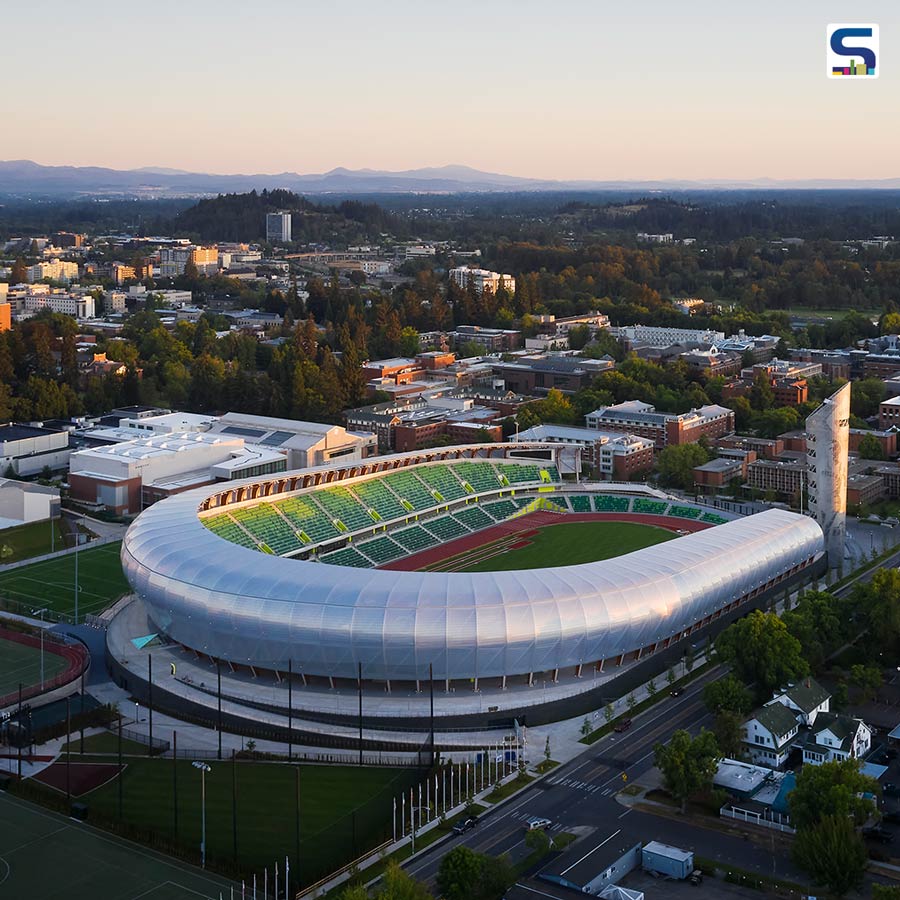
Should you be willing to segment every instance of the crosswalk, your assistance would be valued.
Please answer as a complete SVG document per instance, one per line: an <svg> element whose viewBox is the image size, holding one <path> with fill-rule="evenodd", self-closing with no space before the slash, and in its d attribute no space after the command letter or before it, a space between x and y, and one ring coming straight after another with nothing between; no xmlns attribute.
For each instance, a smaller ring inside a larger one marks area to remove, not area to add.
<svg viewBox="0 0 900 900"><path fill-rule="evenodd" d="M586 782L570 778L565 778L559 777L548 782L551 786L568 788L574 790L589 794L596 793L601 796L607 796L613 793L614 789L610 787L606 787L602 784Z"/></svg>
<svg viewBox="0 0 900 900"><path fill-rule="evenodd" d="M517 810L509 814L510 819L524 823L530 819L538 817L535 814L521 810ZM553 823L544 830L550 832L557 832L565 830L566 827L564 823L558 822Z"/></svg>

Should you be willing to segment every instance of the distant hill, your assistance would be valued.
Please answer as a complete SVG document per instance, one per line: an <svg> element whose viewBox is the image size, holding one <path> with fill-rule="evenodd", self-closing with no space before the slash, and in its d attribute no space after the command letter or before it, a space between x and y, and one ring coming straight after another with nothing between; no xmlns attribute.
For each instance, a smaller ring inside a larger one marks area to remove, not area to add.
<svg viewBox="0 0 900 900"><path fill-rule="evenodd" d="M338 234L350 242L386 231L402 236L406 226L376 204L345 200L336 206L318 205L292 192L280 189L270 191L264 190L260 192L222 194L203 200L177 214L171 224L174 233L188 235L203 240L233 241L238 242L265 239L265 214L282 209L293 213L292 231L294 240L303 242L333 240Z"/></svg>
<svg viewBox="0 0 900 900"><path fill-rule="evenodd" d="M560 181L526 178L482 171L461 165L451 165L393 172L380 170L336 168L322 174L300 174L293 172L270 174L211 174L156 167L122 170L97 167L44 166L29 160L0 161L0 195L54 197L103 196L181 197L280 189L306 194L523 192L528 191L590 191L627 190L631 191L829 189L900 189L900 178L874 180L841 179L778 180L766 178L739 180L646 180L642 181L580 180Z"/></svg>

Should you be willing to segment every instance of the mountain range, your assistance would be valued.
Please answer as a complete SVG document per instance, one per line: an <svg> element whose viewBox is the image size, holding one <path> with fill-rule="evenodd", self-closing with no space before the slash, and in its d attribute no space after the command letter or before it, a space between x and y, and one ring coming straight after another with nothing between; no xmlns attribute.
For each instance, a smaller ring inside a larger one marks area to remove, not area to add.
<svg viewBox="0 0 900 900"><path fill-rule="evenodd" d="M348 193L427 193L597 191L623 190L636 191L849 189L900 189L900 178L880 179L829 179L779 180L770 178L690 180L671 179L622 181L602 180L545 180L486 172L466 166L452 165L397 171L336 168L321 174L278 173L274 174L212 174L157 167L122 170L98 167L46 166L27 160L0 161L0 195L66 198L89 196L169 197L214 195L220 193L282 188L303 194Z"/></svg>

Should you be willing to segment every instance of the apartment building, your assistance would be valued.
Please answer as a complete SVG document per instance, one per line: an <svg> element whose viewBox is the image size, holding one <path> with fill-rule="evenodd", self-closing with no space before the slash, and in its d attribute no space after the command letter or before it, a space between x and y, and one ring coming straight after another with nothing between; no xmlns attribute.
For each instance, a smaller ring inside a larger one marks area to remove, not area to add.
<svg viewBox="0 0 900 900"><path fill-rule="evenodd" d="M163 278L174 278L183 274L189 261L195 265L200 275L214 275L218 270L218 247L214 245L209 247L187 245L189 246L180 246L161 247L159 251L159 276Z"/></svg>
<svg viewBox="0 0 900 900"><path fill-rule="evenodd" d="M631 326L624 326L617 329L616 333L620 339L624 340L629 347L640 345L659 348L665 348L675 344L690 345L708 345L725 340L725 333L707 329L697 329L678 327L648 326L639 324Z"/></svg>
<svg viewBox="0 0 900 900"><path fill-rule="evenodd" d="M53 281L69 283L78 279L79 271L77 263L54 258L49 260L36 263L26 269L26 278L29 284L45 281Z"/></svg>
<svg viewBox="0 0 900 900"><path fill-rule="evenodd" d="M268 213L266 216L266 240L270 243L290 243L292 239L292 216L290 212L282 211Z"/></svg>
<svg viewBox="0 0 900 900"><path fill-rule="evenodd" d="M600 408L586 415L586 423L589 428L600 430L621 431L638 435L653 440L658 450L670 445L694 443L704 436L712 440L730 433L734 430L734 414L732 410L712 404L695 409L683 414L660 413L650 404L639 401L627 401L622 403Z"/></svg>
<svg viewBox="0 0 900 900"><path fill-rule="evenodd" d="M502 288L510 294L515 293L515 280L512 275L495 272L479 268L473 268L466 266L461 266L449 269L450 279L461 288L466 289L470 283L474 285L475 291L479 294L487 292L492 294Z"/></svg>

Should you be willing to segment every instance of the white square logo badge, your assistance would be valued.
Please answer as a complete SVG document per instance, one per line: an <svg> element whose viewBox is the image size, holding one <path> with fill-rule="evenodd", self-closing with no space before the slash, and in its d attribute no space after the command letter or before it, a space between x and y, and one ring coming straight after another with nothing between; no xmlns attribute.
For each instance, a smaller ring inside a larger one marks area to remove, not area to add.
<svg viewBox="0 0 900 900"><path fill-rule="evenodd" d="M827 75L830 78L863 80L878 77L879 69L879 26L875 24L831 24L827 26L826 41L826 53Z"/></svg>

